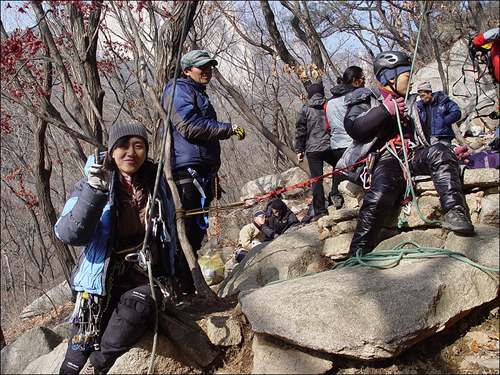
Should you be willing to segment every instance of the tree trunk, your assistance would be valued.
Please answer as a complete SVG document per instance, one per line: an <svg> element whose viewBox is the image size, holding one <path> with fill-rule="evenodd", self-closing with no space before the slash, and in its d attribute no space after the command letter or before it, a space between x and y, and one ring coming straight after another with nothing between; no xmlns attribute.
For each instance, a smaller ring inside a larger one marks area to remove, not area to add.
<svg viewBox="0 0 500 375"><path fill-rule="evenodd" d="M34 176L37 193L48 234L55 247L57 256L62 268L63 274L69 283L72 269L75 264L75 260L68 246L59 240L56 236L53 228L57 220L57 216L54 209L50 195L50 181L51 169L50 162L46 169L45 163L48 158L45 152L45 133L48 125L45 121L38 120L34 142L35 149Z"/></svg>

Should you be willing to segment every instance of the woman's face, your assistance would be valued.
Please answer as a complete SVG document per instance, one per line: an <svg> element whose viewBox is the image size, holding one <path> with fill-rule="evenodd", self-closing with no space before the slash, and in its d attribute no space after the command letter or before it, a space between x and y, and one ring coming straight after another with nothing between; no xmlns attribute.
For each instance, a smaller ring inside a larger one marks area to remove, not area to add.
<svg viewBox="0 0 500 375"><path fill-rule="evenodd" d="M116 147L112 152L111 157L114 159L117 166L121 173L127 175L133 175L142 166L146 159L147 155L147 150L145 141L142 137L132 136L121 145Z"/></svg>

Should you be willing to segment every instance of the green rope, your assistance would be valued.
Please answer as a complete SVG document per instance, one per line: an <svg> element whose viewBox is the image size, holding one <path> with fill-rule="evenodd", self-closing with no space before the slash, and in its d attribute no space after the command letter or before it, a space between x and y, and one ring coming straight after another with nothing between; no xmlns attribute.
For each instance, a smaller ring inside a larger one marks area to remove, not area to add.
<svg viewBox="0 0 500 375"><path fill-rule="evenodd" d="M492 268L483 266L468 259L466 255L441 248L429 247L421 246L412 241L406 241L396 245L392 250L382 250L373 252L363 255L359 249L356 254L356 255L344 261L337 263L331 270L343 268L360 264L363 265L378 268L387 268L397 265L402 259L425 258L435 256L448 256L454 259L459 260L486 271L499 272L499 268ZM416 249L402 249L401 247L407 244L415 245ZM379 263L383 261L390 261L385 263Z"/></svg>
<svg viewBox="0 0 500 375"><path fill-rule="evenodd" d="M484 266L472 261L464 254L447 250L442 247L441 248L421 246L412 241L405 241L400 243L390 250L380 250L363 255L361 249L357 251L356 255L338 263L329 270L323 272L335 270L352 266L359 265L367 266L377 268L388 268L393 267L399 264L402 259L410 259L429 258L435 256L448 256L454 259L461 261L485 271L489 271L499 273L499 269ZM319 273L309 273L296 277L268 282L265 286L293 280L308 276L316 275ZM415 246L415 249L403 249L402 247L408 244ZM384 261L386 263L380 263Z"/></svg>

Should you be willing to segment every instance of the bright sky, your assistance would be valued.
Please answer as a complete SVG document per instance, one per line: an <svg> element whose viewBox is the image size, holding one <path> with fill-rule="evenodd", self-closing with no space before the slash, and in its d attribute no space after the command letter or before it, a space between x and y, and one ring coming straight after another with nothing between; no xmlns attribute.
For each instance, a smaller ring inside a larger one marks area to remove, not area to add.
<svg viewBox="0 0 500 375"><path fill-rule="evenodd" d="M1 1L1 19L4 27L7 32L9 32L17 28L23 29L29 26L34 26L35 22L34 18L30 17L26 13L22 13L17 10L20 6L24 4L24 1ZM10 4L11 8L8 8ZM28 8L31 10L31 7Z"/></svg>

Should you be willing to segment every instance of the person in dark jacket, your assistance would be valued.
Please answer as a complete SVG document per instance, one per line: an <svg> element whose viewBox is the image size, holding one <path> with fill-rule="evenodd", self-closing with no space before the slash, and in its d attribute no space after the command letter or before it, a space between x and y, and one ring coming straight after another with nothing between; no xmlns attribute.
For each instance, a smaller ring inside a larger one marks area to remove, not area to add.
<svg viewBox="0 0 500 375"><path fill-rule="evenodd" d="M460 172L457 158L451 149L440 142L430 145L422 127L415 102L417 95L411 95L405 104L404 97L408 87L411 65L409 58L405 53L397 51L388 51L378 54L374 63L374 73L383 87L379 89L374 86L358 89L345 98L348 107L344 123L347 133L353 138L353 142L345 152L337 167L341 168L353 165L362 157L369 156L376 158L372 168L361 175L364 165L360 164L351 171L346 169L344 173L354 180L359 182L363 179L366 191L360 211L357 226L350 247L350 254L355 255L359 250L362 255L372 251L376 244L377 237L390 211L398 201L402 200L407 182L399 161L404 159L400 142L394 142L398 157L392 154L386 144L392 140L396 140L400 132L396 116L399 112L404 138L412 142L408 151L409 169L412 175L430 175L439 196L444 215L442 227L458 233L470 234L475 231L466 211L466 203L461 187ZM373 163L366 163L367 167Z"/></svg>
<svg viewBox="0 0 500 375"><path fill-rule="evenodd" d="M450 99L446 93L442 91L432 92L432 88L429 82L423 82L416 89L421 100L417 102L417 106L424 131L427 136L427 141L431 144L438 142L443 142L451 147L451 142L455 137L452 127L452 124L459 120L461 116L461 111L457 103Z"/></svg>
<svg viewBox="0 0 500 375"><path fill-rule="evenodd" d="M55 233L60 240L69 245L81 246L76 267L72 273L70 283L72 290L77 293L75 308L70 321L74 325L65 358L60 369L60 374L78 374L89 358L89 363L85 373L106 373L118 357L130 348L142 335L152 320L155 308L147 271L136 262L142 250L146 232L146 218L149 213L156 176L156 165L147 159L148 139L145 127L135 120L120 120L111 129L108 145L108 152L102 154L109 162L94 160L94 154L88 159L85 170L87 176L76 184L55 226ZM153 276L169 278L173 273L173 260L176 249L176 231L174 219L175 211L168 186L162 177L159 186L155 209L151 214L152 223L147 245L151 255ZM155 284L155 297L158 304L162 302L162 294Z"/></svg>
<svg viewBox="0 0 500 375"><path fill-rule="evenodd" d="M352 139L346 132L344 128L344 119L347 108L345 104L345 96L358 88L365 86L365 77L362 69L357 66L350 66L345 71L342 77L339 77L337 81L338 85L330 89L332 96L325 105L326 126L330 131L330 146L337 160L339 160L348 146L352 143ZM338 209L342 208L344 199L338 190L338 186L344 178L341 173L335 173L333 176L332 190L329 194L329 202Z"/></svg>
<svg viewBox="0 0 500 375"><path fill-rule="evenodd" d="M206 87L212 79L212 68L218 64L216 60L209 57L208 53L203 50L194 50L182 56L181 63L182 71L186 78L177 79L171 118L172 143L171 150L171 165L173 177L176 183L184 210L196 209L204 207L209 207L216 194L215 185L216 173L220 166L221 162L220 154L221 150L219 141L230 138L234 134L240 140L244 139L245 133L242 127L218 121L216 113L206 93ZM195 256L200 248L208 226L207 214L185 216L184 221L187 235ZM179 268L183 271L179 280L180 288L184 293L189 295L195 293L195 287L191 275L187 261L182 251L180 251ZM170 79L165 88L162 100L163 105L166 111L170 101L174 81Z"/></svg>
<svg viewBox="0 0 500 375"><path fill-rule="evenodd" d="M334 167L338 159L330 147L330 136L326 127L324 106L326 102L323 85L318 82L309 86L308 91L308 100L299 112L296 122L295 141L295 149L299 164L303 161L305 156L307 156L311 179L323 175L323 162L325 161ZM325 195L322 180L312 183L312 189L313 197L312 208L314 212L313 222L327 213Z"/></svg>
<svg viewBox="0 0 500 375"><path fill-rule="evenodd" d="M286 205L281 199L274 199L266 205L266 207L264 210L267 219L261 229L265 234L267 238L274 239L285 232L289 228L298 224L299 222L296 216Z"/></svg>

